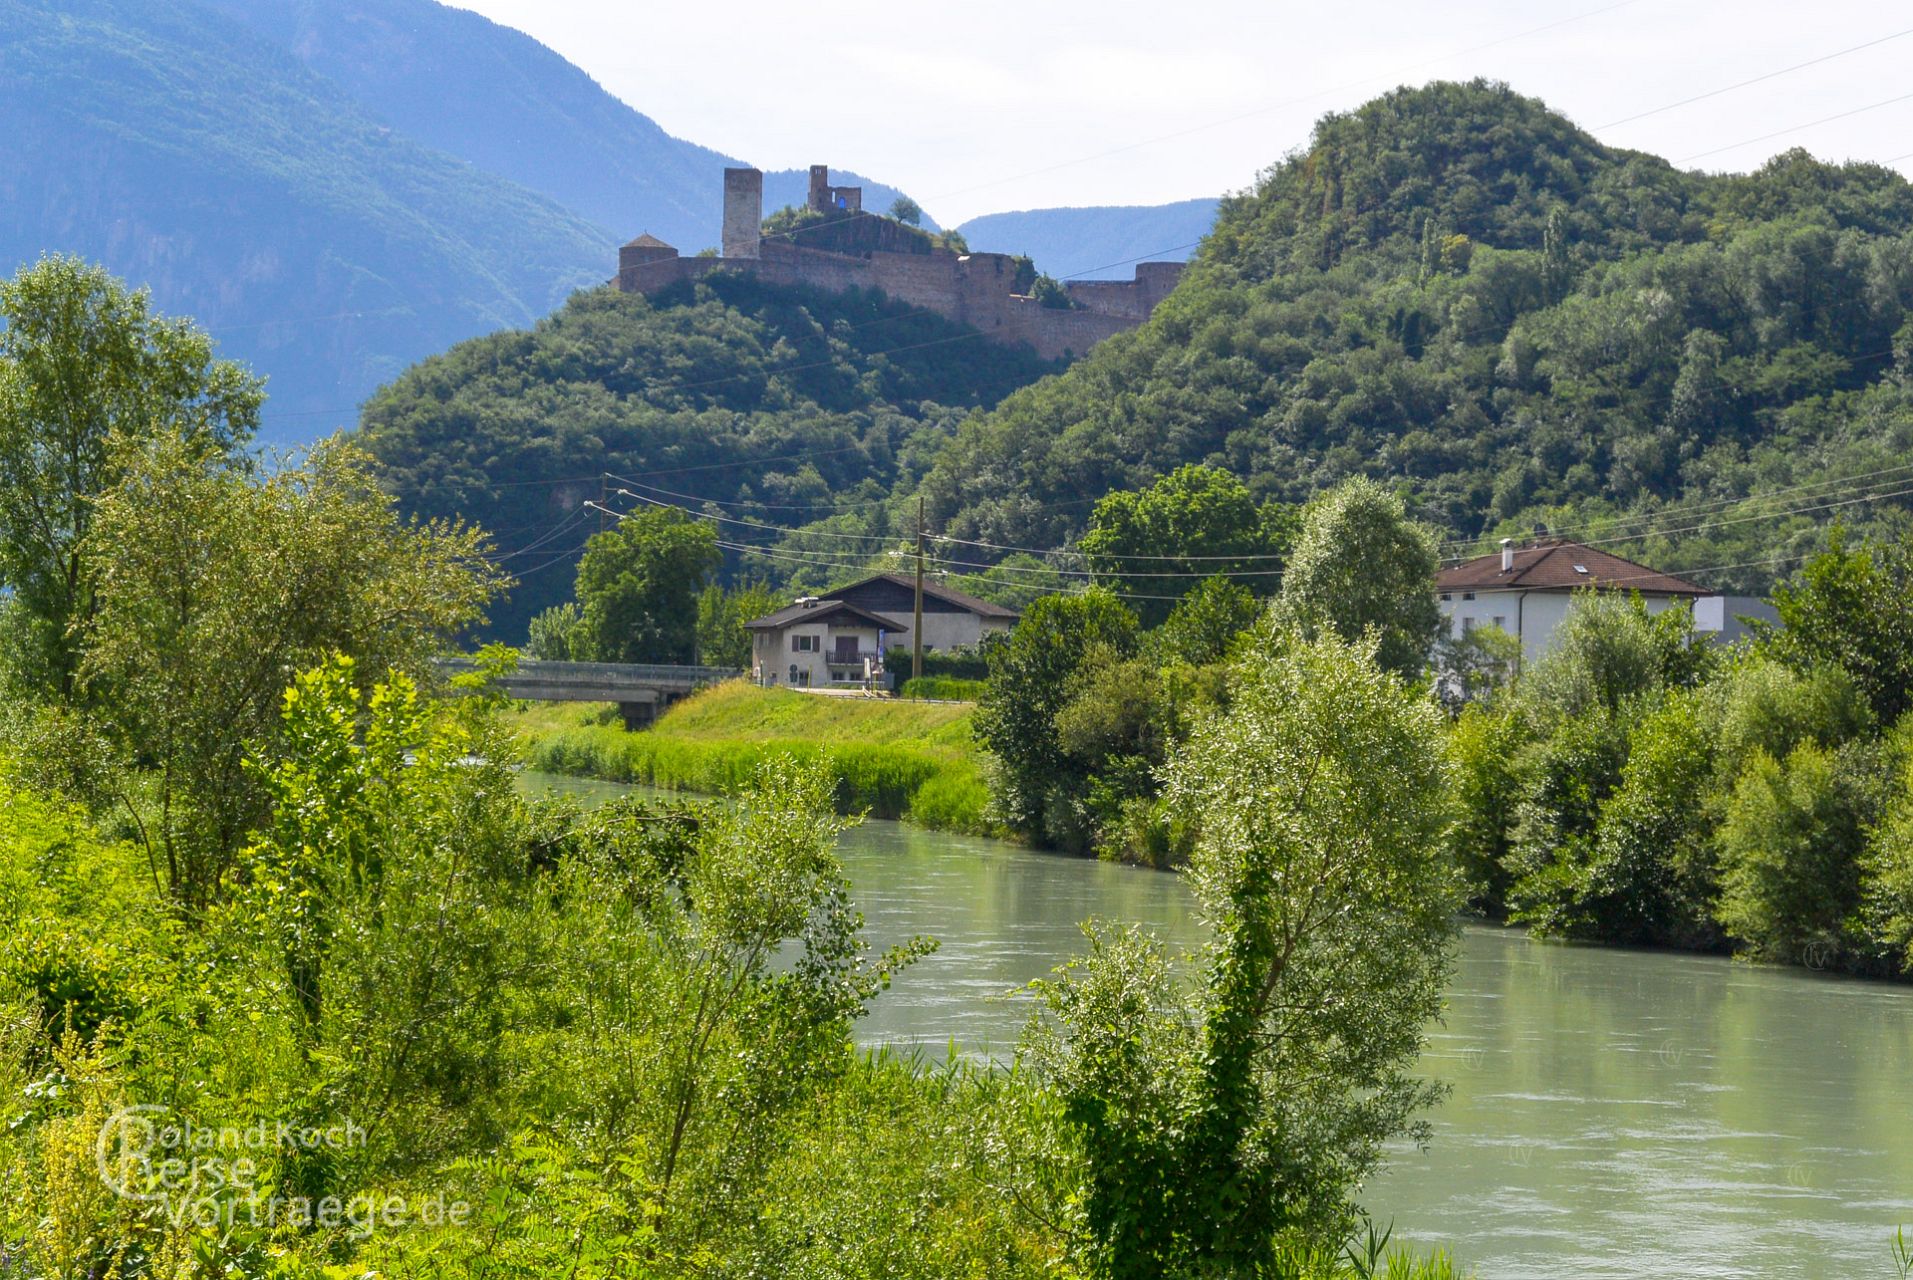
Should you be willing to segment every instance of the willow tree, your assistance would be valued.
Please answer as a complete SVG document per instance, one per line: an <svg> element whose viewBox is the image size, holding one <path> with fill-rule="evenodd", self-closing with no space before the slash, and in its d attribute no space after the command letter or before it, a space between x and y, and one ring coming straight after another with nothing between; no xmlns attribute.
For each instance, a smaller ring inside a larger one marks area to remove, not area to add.
<svg viewBox="0 0 1913 1280"><path fill-rule="evenodd" d="M1052 1017L1032 1030L1031 1059L1061 1104L1083 1182L1076 1195L1087 1272L1111 1280L1277 1274L1284 1255L1338 1241L1353 1219L1352 1196L1392 1138L1425 1134L1420 1114L1439 1092L1413 1072L1446 977L1457 883L1441 845L1448 819L1439 712L1375 665L1373 639L1353 644L1271 628L1238 668L1232 709L1199 728L1166 776L1168 802L1196 834L1191 876L1213 937L1188 966L1177 966L1147 934L1093 929L1091 955L1043 987Z"/></svg>

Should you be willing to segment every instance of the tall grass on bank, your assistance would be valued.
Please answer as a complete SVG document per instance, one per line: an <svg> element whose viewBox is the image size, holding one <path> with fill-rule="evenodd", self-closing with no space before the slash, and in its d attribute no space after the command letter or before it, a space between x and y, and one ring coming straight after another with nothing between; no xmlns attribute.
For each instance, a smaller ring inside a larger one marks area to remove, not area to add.
<svg viewBox="0 0 1913 1280"><path fill-rule="evenodd" d="M784 755L804 764L820 759L838 779L837 804L841 812L866 811L877 817L906 819L934 829L980 834L990 829L984 815L987 794L976 764L894 744L821 744L807 740L699 741L678 739L654 732L629 732L614 726L588 726L560 732L532 744L532 766L547 772L717 794L734 794L743 789L764 761Z"/></svg>
<svg viewBox="0 0 1913 1280"><path fill-rule="evenodd" d="M519 716L520 729L529 737L531 766L547 772L715 794L734 794L747 785L762 761L785 755L805 764L820 759L839 780L835 801L842 812L867 811L875 817L903 819L928 828L983 835L994 830L986 816L987 792L969 731L969 708L809 695L733 682L703 692L671 709L652 729L633 733L577 707L536 707Z"/></svg>
<svg viewBox="0 0 1913 1280"><path fill-rule="evenodd" d="M974 702L980 699L987 685L986 681L943 676L924 676L905 681L899 691L902 698Z"/></svg>

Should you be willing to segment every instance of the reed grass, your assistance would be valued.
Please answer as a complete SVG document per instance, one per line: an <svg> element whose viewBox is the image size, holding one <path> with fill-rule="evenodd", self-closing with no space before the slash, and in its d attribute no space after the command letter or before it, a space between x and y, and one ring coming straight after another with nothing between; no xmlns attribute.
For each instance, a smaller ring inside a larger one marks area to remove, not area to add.
<svg viewBox="0 0 1913 1280"><path fill-rule="evenodd" d="M838 809L904 820L929 828L971 834L991 834L987 790L969 730L969 707L802 694L732 683L697 695L672 709L647 731L626 731L604 707L549 704L518 713L518 729L529 741L531 766L547 772L715 794L733 794L743 789L765 761L785 756L804 763L821 758L838 779Z"/></svg>

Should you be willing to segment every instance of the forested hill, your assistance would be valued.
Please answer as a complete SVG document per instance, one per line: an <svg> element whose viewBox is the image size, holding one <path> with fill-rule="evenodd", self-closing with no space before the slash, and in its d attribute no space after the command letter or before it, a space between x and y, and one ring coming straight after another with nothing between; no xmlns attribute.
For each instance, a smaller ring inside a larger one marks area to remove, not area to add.
<svg viewBox="0 0 1913 1280"><path fill-rule="evenodd" d="M1913 477L1913 327L1913 186L1881 165L1826 165L1796 151L1745 177L1687 173L1654 156L1608 148L1542 104L1498 85L1480 82L1399 91L1319 124L1309 145L1269 171L1254 191L1227 200L1195 266L1150 322L965 426L926 481L932 524L959 536L1018 546L1061 546L1079 530L1088 497L1145 484L1183 462L1212 461L1245 476L1260 495L1296 499L1355 473L1404 482L1425 516L1459 536L1545 520L1561 528L1623 513L1658 513L1654 528L1709 525L1690 534L1613 543L1614 550L1680 569L1767 560L1811 546L1830 513L1863 525L1895 503L1843 500L1865 491L1827 486L1744 503L1743 496L1857 475ZM1709 585L1760 586L1776 566L1757 563L1708 577ZM1753 519L1818 497L1820 509L1782 519Z"/></svg>
<svg viewBox="0 0 1913 1280"><path fill-rule="evenodd" d="M963 418L1057 368L935 316L866 294L838 295L764 286L744 277L721 273L647 298L604 288L582 293L533 328L476 338L415 366L367 403L360 435L410 512L476 520L496 534L505 567L521 579L508 602L493 610L493 633L516 641L533 613L570 597L578 550L601 518L581 505L602 495L605 472L640 480L652 500L710 507L741 523L723 525L725 541L759 546L777 543L775 530L844 506L857 511L860 532L903 536L890 517L896 494L912 492ZM755 572L834 578L832 546L868 547L818 536L806 560L779 551L752 561Z"/></svg>

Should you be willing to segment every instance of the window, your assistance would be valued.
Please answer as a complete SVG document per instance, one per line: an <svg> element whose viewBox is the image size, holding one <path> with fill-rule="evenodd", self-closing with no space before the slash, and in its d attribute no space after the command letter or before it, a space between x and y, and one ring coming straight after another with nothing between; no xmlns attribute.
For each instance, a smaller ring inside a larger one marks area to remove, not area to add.
<svg viewBox="0 0 1913 1280"><path fill-rule="evenodd" d="M1476 598L1474 592L1465 592L1462 596L1463 601L1472 601Z"/></svg>
<svg viewBox="0 0 1913 1280"><path fill-rule="evenodd" d="M1444 602L1450 602L1453 594L1444 592L1440 594L1440 600Z"/></svg>
<svg viewBox="0 0 1913 1280"><path fill-rule="evenodd" d="M1590 571L1584 564L1573 564L1573 571L1581 575L1588 575Z"/></svg>
<svg viewBox="0 0 1913 1280"><path fill-rule="evenodd" d="M814 635L794 634L791 638L791 647L793 652L819 652L821 637Z"/></svg>

